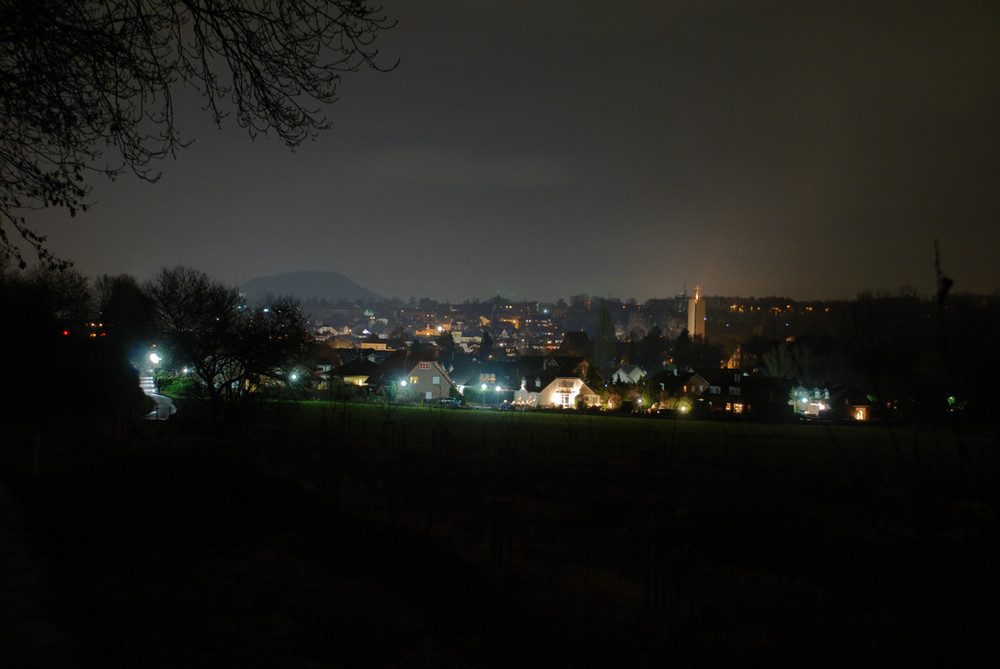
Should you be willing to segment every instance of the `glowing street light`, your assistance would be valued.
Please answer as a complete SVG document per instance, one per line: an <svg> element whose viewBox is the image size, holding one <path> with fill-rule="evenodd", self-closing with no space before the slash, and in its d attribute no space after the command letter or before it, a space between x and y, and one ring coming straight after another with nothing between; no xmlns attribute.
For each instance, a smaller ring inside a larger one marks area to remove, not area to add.
<svg viewBox="0 0 1000 669"><path fill-rule="evenodd" d="M155 352L149 353L148 359L155 365L159 364L162 360L161 356Z"/></svg>

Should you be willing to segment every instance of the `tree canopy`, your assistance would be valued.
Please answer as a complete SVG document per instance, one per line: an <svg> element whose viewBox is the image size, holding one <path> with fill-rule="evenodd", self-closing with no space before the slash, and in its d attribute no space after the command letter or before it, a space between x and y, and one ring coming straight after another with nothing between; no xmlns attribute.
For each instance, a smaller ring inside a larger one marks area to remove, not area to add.
<svg viewBox="0 0 1000 669"><path fill-rule="evenodd" d="M25 266L25 251L32 251L49 266L66 266L46 249L45 238L31 227L26 214L35 209L60 206L73 215L88 208L89 179L98 173L113 178L128 171L148 181L158 178L152 164L186 144L175 122L175 95L181 87L198 92L216 124L231 112L251 136L268 132L292 147L329 125L319 108L336 100L342 74L367 66L378 68L375 40L379 32L392 26L379 9L362 0L126 0L0 0L0 255Z"/></svg>
<svg viewBox="0 0 1000 669"><path fill-rule="evenodd" d="M160 336L171 356L173 367L187 366L196 394L208 404L213 417L219 417L225 410L227 419L235 419L260 387L266 383L282 383L287 372L310 339L305 319L296 300L280 297L267 304L250 307L243 304L237 289L213 281L202 272L181 266L163 270L147 284L146 291L154 306Z"/></svg>
<svg viewBox="0 0 1000 669"><path fill-rule="evenodd" d="M0 416L43 417L52 418L71 414L114 415L141 409L143 395L139 389L136 370L130 366L119 338L98 336L92 325L96 306L93 293L86 278L71 269L60 271L39 267L26 271L10 271L0 258L0 312L6 317L0 330L0 352L3 356L3 372L0 376Z"/></svg>

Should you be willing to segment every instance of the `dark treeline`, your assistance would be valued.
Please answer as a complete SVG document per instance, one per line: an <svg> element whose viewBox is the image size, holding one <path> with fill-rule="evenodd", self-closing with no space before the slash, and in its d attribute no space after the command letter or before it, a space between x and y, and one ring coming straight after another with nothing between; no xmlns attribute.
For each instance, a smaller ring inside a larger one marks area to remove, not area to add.
<svg viewBox="0 0 1000 669"><path fill-rule="evenodd" d="M150 354L155 352L158 361L184 371L187 394L204 402L212 418L233 418L245 410L250 398L267 394L256 392L282 371L310 339L297 302L286 297L252 307L243 303L238 289L214 281L204 273L182 267L163 270L145 284L130 275L101 276L91 282L73 269L47 269L16 270L0 265L0 307L5 315L6 327L0 329L0 348L3 352L4 374L0 376L0 414L43 417L71 413L95 415L141 415L148 405L138 383L139 371L152 372Z"/></svg>
<svg viewBox="0 0 1000 669"><path fill-rule="evenodd" d="M91 284L77 272L66 270L5 271L0 266L0 308L4 315L4 327L0 328L0 350L3 356L3 372L0 376L0 413L37 418L70 412L86 413L137 410L142 407L143 395L138 386L136 370L129 361L129 346L144 335L136 327L142 316L126 298L125 283L109 293L110 279ZM124 327L110 336L99 336L95 320L103 306L118 314ZM131 287L139 290L132 279Z"/></svg>

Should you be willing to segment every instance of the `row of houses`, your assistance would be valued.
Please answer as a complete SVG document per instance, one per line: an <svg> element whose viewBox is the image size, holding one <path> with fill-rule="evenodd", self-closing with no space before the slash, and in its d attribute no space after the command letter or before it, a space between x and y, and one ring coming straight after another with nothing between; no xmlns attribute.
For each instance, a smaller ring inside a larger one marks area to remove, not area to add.
<svg viewBox="0 0 1000 669"><path fill-rule="evenodd" d="M523 356L515 360L442 362L430 351L409 350L385 351L366 350L346 363L320 369L324 382L334 381L358 387L373 393L393 392L398 399L419 402L435 402L448 397L464 398L469 402L544 408L610 408L608 396L633 388L633 396L645 395L648 399L642 408L652 410L675 410L717 414L722 413L768 420L784 418L796 414L809 418L830 417L866 421L870 416L870 402L861 392L846 386L808 388L791 379L778 379L727 369L684 370L666 369L649 375L637 365L624 365L598 373L586 357L567 355L541 355Z"/></svg>
<svg viewBox="0 0 1000 669"><path fill-rule="evenodd" d="M850 386L807 387L793 379L782 379L746 373L731 369L707 369L681 372L675 370L656 374L649 378L649 383L660 392L662 398L659 407L713 413L725 413L767 420L776 420L796 415L809 419L825 418L864 421L871 417L871 402L865 394Z"/></svg>
<svg viewBox="0 0 1000 669"><path fill-rule="evenodd" d="M376 393L391 392L401 399L423 402L434 402L449 397L473 397L480 403L509 403L532 407L551 407L574 408L580 406L595 407L601 403L600 395L582 380L588 364L585 359L568 356L524 356L516 362L466 362L444 365L429 351L398 350L381 358L374 352L359 357L324 374L326 379L360 387Z"/></svg>

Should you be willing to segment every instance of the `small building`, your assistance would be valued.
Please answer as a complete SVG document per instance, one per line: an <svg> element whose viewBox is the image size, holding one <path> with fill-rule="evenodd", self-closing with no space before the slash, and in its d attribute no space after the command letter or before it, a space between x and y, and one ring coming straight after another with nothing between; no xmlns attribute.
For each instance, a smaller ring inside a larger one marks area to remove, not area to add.
<svg viewBox="0 0 1000 669"><path fill-rule="evenodd" d="M416 363L401 382L403 392L413 399L420 401L435 401L451 396L451 390L457 386L437 360L424 360Z"/></svg>
<svg viewBox="0 0 1000 669"><path fill-rule="evenodd" d="M601 397L581 379L577 377L557 377L538 393L538 406L544 407L567 408L575 408L581 403L588 408L601 405Z"/></svg>

